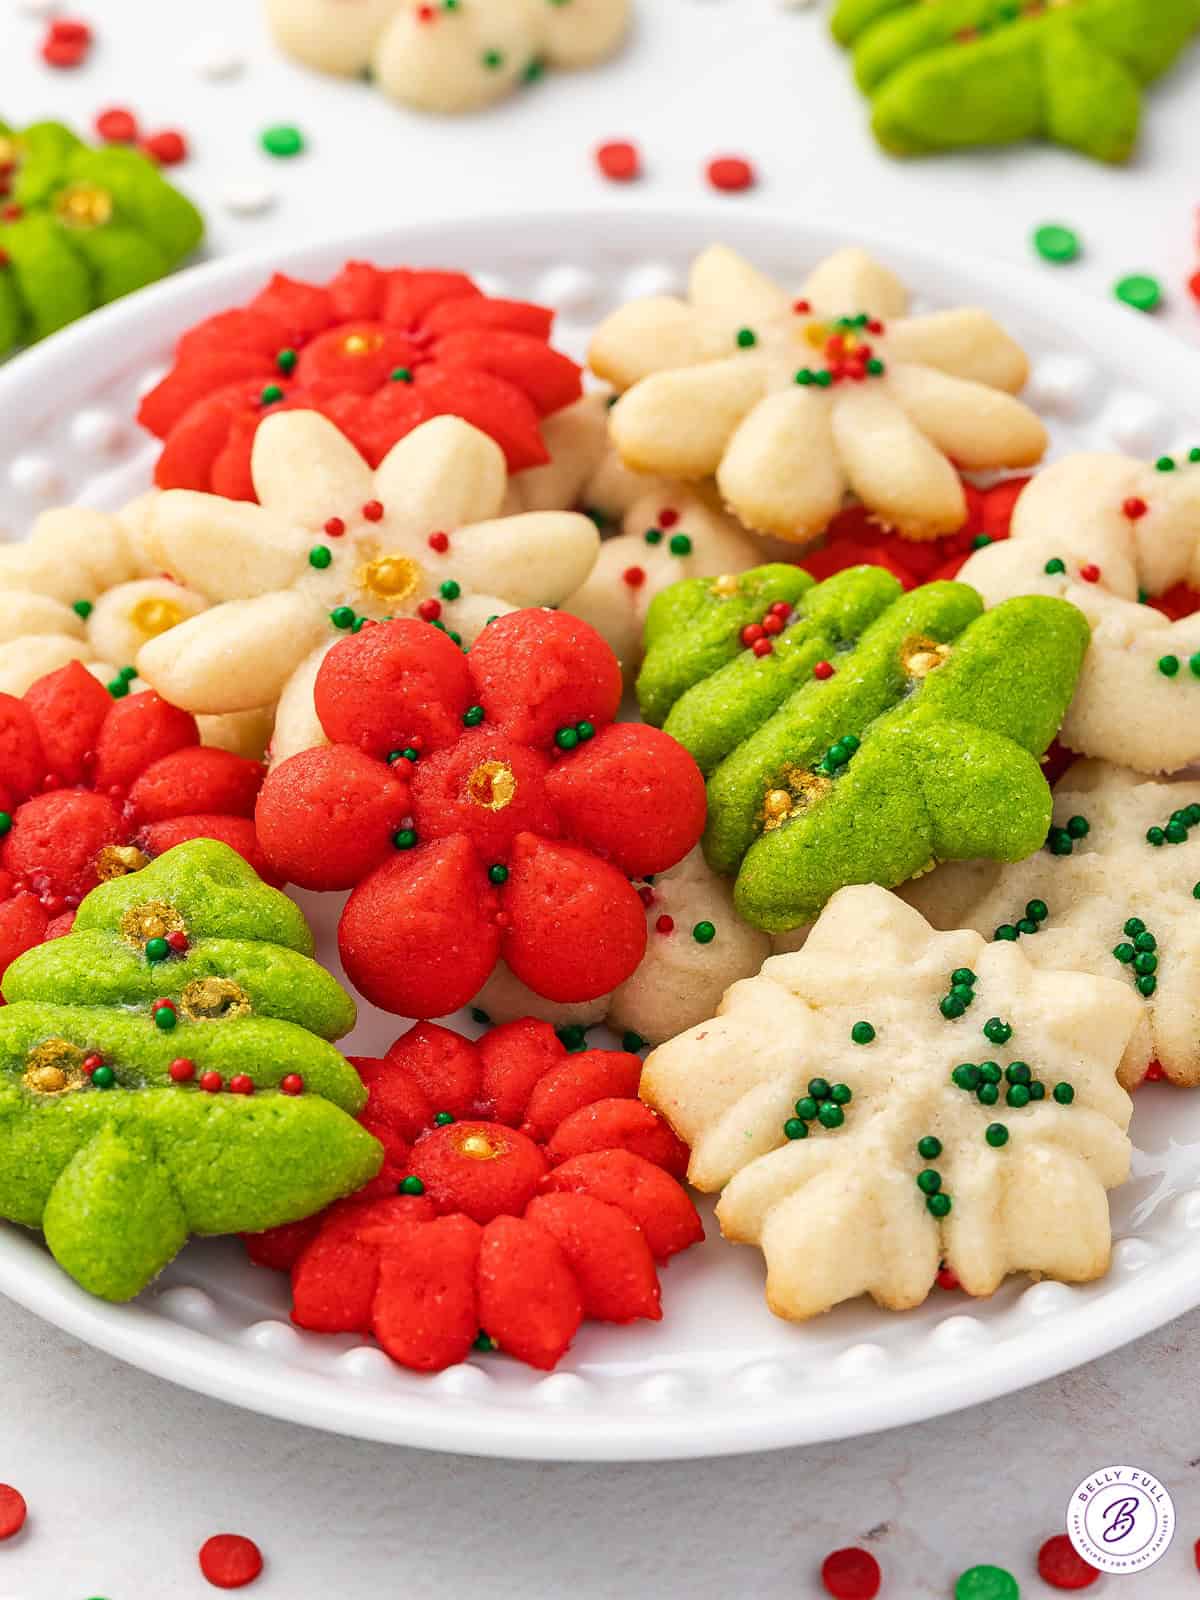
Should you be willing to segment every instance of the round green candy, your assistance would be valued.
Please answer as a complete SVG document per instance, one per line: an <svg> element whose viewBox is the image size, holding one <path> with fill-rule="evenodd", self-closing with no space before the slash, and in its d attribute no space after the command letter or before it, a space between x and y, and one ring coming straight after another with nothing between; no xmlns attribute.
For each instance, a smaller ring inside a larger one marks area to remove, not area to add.
<svg viewBox="0 0 1200 1600"><path fill-rule="evenodd" d="M1035 922L1040 924L1048 918L1049 912L1046 903L1038 898L1028 902L1025 908L1025 915Z"/></svg>
<svg viewBox="0 0 1200 1600"><path fill-rule="evenodd" d="M408 1196L421 1196L426 1190L423 1182L417 1175L409 1175L402 1180L399 1186L399 1192Z"/></svg>
<svg viewBox="0 0 1200 1600"><path fill-rule="evenodd" d="M921 1171L917 1176L916 1182L923 1194L930 1195L938 1193L942 1186L942 1177L935 1169L928 1168Z"/></svg>
<svg viewBox="0 0 1200 1600"><path fill-rule="evenodd" d="M712 942L716 933L715 925L710 921L704 920L695 924L692 930L692 938L699 944L708 944Z"/></svg>
<svg viewBox="0 0 1200 1600"><path fill-rule="evenodd" d="M964 1063L954 1068L951 1075L953 1083L963 1090L974 1091L982 1080L980 1069L977 1065L970 1063Z"/></svg>
<svg viewBox="0 0 1200 1600"><path fill-rule="evenodd" d="M1032 1079L1032 1072L1026 1063L1018 1061L1010 1064L1004 1071L1004 1076L1010 1084L1018 1084L1028 1086Z"/></svg>
<svg viewBox="0 0 1200 1600"><path fill-rule="evenodd" d="M1006 1570L990 1565L979 1565L964 1571L956 1581L953 1600L1020 1600L1020 1591L1016 1580Z"/></svg>
<svg viewBox="0 0 1200 1600"><path fill-rule="evenodd" d="M818 1119L822 1126L828 1129L835 1129L843 1125L845 1117L841 1107L831 1101L826 1101L820 1105L818 1112Z"/></svg>
<svg viewBox="0 0 1200 1600"><path fill-rule="evenodd" d="M1066 264L1074 261L1080 256L1080 242L1075 232L1066 226L1052 223L1039 226L1033 234L1033 241L1036 252L1044 260L1053 264Z"/></svg>
<svg viewBox="0 0 1200 1600"><path fill-rule="evenodd" d="M977 1098L982 1105L995 1105L999 1098L999 1087L993 1083L986 1082L981 1084L976 1092Z"/></svg>
<svg viewBox="0 0 1200 1600"><path fill-rule="evenodd" d="M1004 924L996 928L993 937L995 941L1010 942L1017 940L1019 936L1019 929L1013 924Z"/></svg>
<svg viewBox="0 0 1200 1600"><path fill-rule="evenodd" d="M940 1001L939 1008L942 1016L948 1020L954 1020L961 1017L964 1013L966 1008L964 1002L951 992Z"/></svg>
<svg viewBox="0 0 1200 1600"><path fill-rule="evenodd" d="M814 1098L805 1096L795 1101L795 1110L798 1116L809 1121L815 1118L818 1112L818 1103Z"/></svg>
<svg viewBox="0 0 1200 1600"><path fill-rule="evenodd" d="M851 1029L851 1040L858 1045L866 1045L872 1043L876 1036L876 1031L872 1024L866 1021L857 1021Z"/></svg>
<svg viewBox="0 0 1200 1600"><path fill-rule="evenodd" d="M790 1140L802 1139L808 1136L808 1128L806 1123L798 1118L791 1118L784 1123L783 1130L786 1137Z"/></svg>
<svg viewBox="0 0 1200 1600"><path fill-rule="evenodd" d="M992 1042L998 1044L1004 1044L1008 1042L1012 1035L1013 1030L1010 1024L997 1017L992 1017L986 1022L983 1029L985 1036Z"/></svg>
<svg viewBox="0 0 1200 1600"><path fill-rule="evenodd" d="M930 1135L922 1137L918 1142L917 1147L918 1154L925 1160L932 1160L940 1156L943 1148L941 1141L935 1136Z"/></svg>
<svg viewBox="0 0 1200 1600"><path fill-rule="evenodd" d="M170 953L170 947L165 937L154 937L147 941L145 948L145 953L148 961L155 963L166 960Z"/></svg>
<svg viewBox="0 0 1200 1600"><path fill-rule="evenodd" d="M935 1218L942 1219L950 1213L952 1206L951 1197L943 1193L936 1193L926 1197L926 1208Z"/></svg>
<svg viewBox="0 0 1200 1600"><path fill-rule="evenodd" d="M853 1097L852 1091L849 1086L843 1083L836 1083L831 1086L830 1098L835 1105L843 1106L849 1103Z"/></svg>
<svg viewBox="0 0 1200 1600"><path fill-rule="evenodd" d="M1015 1108L1023 1108L1029 1104L1030 1098L1029 1086L1021 1084L1012 1084L1006 1092L1006 1103Z"/></svg>
<svg viewBox="0 0 1200 1600"><path fill-rule="evenodd" d="M989 1125L985 1131L985 1138L988 1145L994 1148L1002 1148L1009 1140L1009 1131L1003 1123L994 1123Z"/></svg>
<svg viewBox="0 0 1200 1600"><path fill-rule="evenodd" d="M276 124L265 129L260 136L261 145L268 154L280 158L288 158L296 156L304 150L305 144L304 138L297 126L286 124Z"/></svg>
<svg viewBox="0 0 1200 1600"><path fill-rule="evenodd" d="M1131 917L1124 923L1123 932L1129 937L1134 938L1146 932L1146 924L1140 919L1135 917Z"/></svg>
<svg viewBox="0 0 1200 1600"><path fill-rule="evenodd" d="M1136 953L1133 944L1123 941L1113 948L1112 954L1121 963L1127 965L1133 962Z"/></svg>
<svg viewBox="0 0 1200 1600"><path fill-rule="evenodd" d="M1160 283L1152 276L1145 274L1131 274L1120 279L1113 288L1116 298L1133 309L1146 313L1152 312L1161 304L1163 293Z"/></svg>
<svg viewBox="0 0 1200 1600"><path fill-rule="evenodd" d="M1073 1086L1065 1082L1060 1082L1053 1088L1053 1097L1056 1102L1063 1105L1068 1105L1073 1102L1075 1095Z"/></svg>
<svg viewBox="0 0 1200 1600"><path fill-rule="evenodd" d="M808 1094L814 1099L820 1101L828 1098L830 1094L830 1084L824 1077L815 1077L808 1082Z"/></svg>
<svg viewBox="0 0 1200 1600"><path fill-rule="evenodd" d="M980 1065L980 1077L983 1082L998 1085L1001 1081L1002 1073L998 1064L988 1060Z"/></svg>

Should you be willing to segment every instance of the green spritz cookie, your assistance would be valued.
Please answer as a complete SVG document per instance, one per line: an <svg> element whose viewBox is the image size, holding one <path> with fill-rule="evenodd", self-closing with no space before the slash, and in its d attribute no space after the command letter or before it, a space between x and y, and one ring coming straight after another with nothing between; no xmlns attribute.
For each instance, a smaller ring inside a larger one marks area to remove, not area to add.
<svg viewBox="0 0 1200 1600"><path fill-rule="evenodd" d="M831 23L838 41L853 49L856 80L873 101L873 127L880 144L897 155L916 155L954 147L1007 144L1042 137L1103 161L1122 162L1132 154L1138 131L1142 86L1166 71L1200 25L1200 0L1070 0L1066 4L1030 6L1018 0L839 0Z"/></svg>
<svg viewBox="0 0 1200 1600"><path fill-rule="evenodd" d="M172 1259L190 1235L255 1232L309 1215L367 1182L381 1165L381 1147L354 1119L367 1098L358 1074L330 1043L354 1025L354 1002L311 958L312 938L300 912L285 896L264 885L240 856L220 842L191 840L168 851L141 872L102 883L81 904L73 933L24 953L6 971L0 1015L0 1217L43 1230L54 1258L89 1292L117 1302L135 1296Z"/></svg>
<svg viewBox="0 0 1200 1600"><path fill-rule="evenodd" d="M123 147L91 148L60 123L42 121L17 132L0 124L0 162L11 168L6 208L0 220L0 246L5 264L0 274L0 354L20 342L40 339L88 311L161 278L195 249L203 235L203 219L194 206L165 179L156 165L135 149Z"/></svg>
<svg viewBox="0 0 1200 1600"><path fill-rule="evenodd" d="M784 931L813 919L837 889L852 882L896 886L937 861L980 857L1014 862L1036 851L1045 841L1052 801L1038 761L1062 722L1088 645L1089 630L1082 613L1066 602L1039 596L1013 599L985 613L979 594L962 583L933 583L905 593L896 579L879 567L853 567L817 585L800 585L792 603L769 600L780 569L766 566L731 579L687 580L656 597L647 619L647 657L637 686L645 717L662 725L693 753L708 779L709 818L703 846L710 866L737 879L734 902L745 920L770 932ZM773 615L783 627L758 638Z"/></svg>

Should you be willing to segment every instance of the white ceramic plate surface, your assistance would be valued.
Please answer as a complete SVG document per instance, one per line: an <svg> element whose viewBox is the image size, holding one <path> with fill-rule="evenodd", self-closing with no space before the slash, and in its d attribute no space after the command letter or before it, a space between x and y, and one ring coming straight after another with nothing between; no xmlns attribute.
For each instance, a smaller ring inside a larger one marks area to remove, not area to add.
<svg viewBox="0 0 1200 1600"><path fill-rule="evenodd" d="M408 1374L358 1338L305 1335L288 1325L285 1279L250 1266L236 1241L193 1243L137 1303L119 1308L91 1299L57 1268L34 1235L0 1224L0 1290L77 1337L160 1376L250 1409L350 1435L443 1450L523 1458L612 1460L696 1457L803 1444L908 1423L1010 1392L1107 1352L1200 1303L1200 1098L1153 1085L1136 1096L1134 1180L1112 1198L1116 1243L1110 1275L1086 1288L1016 1279L986 1302L936 1291L921 1310L897 1317L858 1302L802 1328L776 1321L765 1307L759 1254L722 1244L706 1207L709 1242L679 1259L664 1274L665 1321L628 1330L587 1325L557 1372L545 1376L502 1357L482 1357L431 1378ZM155 447L132 424L137 395L159 375L179 334L199 318L248 298L275 268L320 279L354 256L391 264L454 266L473 272L488 289L558 305L560 341L579 355L591 324L626 298L681 288L689 258L713 238L712 218L632 209L481 217L445 225L380 230L348 240L221 262L179 276L80 323L0 371L0 537L21 538L39 509L73 501L114 509L148 485ZM1080 448L1172 453L1200 441L1200 360L1134 312L1072 296L1067 278L971 263L852 227L773 217L731 203L719 235L791 283L839 244L861 242L902 274L922 306L986 305L1027 345L1035 366L1027 397L1048 417L1057 454ZM317 929L320 956L336 971L337 897L301 897ZM368 1009L346 1049L375 1054L403 1030L403 1022Z"/></svg>

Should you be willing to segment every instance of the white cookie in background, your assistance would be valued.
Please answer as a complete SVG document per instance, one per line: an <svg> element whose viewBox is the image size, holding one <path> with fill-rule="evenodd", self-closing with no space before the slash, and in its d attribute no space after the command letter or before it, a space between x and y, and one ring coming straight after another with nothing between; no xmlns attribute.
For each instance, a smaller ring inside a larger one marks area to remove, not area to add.
<svg viewBox="0 0 1200 1600"><path fill-rule="evenodd" d="M1119 1076L1127 1088L1136 1087L1154 1061L1174 1084L1200 1086L1200 827L1182 822L1167 835L1173 814L1191 808L1200 822L1200 781L1159 781L1097 761L1082 761L1069 768L1056 786L1050 846L1024 861L1009 865L987 862L948 863L904 888L903 895L938 927L971 927L988 938L1017 936L1021 951L1034 965L1120 978L1139 999L1140 1020L1127 1045ZM1149 842L1150 829L1162 830L1161 843ZM1125 931L1130 918L1145 926Z"/></svg>
<svg viewBox="0 0 1200 1600"><path fill-rule="evenodd" d="M1180 582L1200 589L1200 447L1187 458L1161 457L1155 465L1120 455L1080 454L1056 462L1035 476L1015 503L1010 538L973 553L958 575L977 589L990 606L1016 595L1043 594L1064 597L1082 610L1092 625L1092 640L1060 738L1070 750L1152 773L1177 771L1200 760L1200 611L1173 623L1138 597L1162 595Z"/></svg>
<svg viewBox="0 0 1200 1600"><path fill-rule="evenodd" d="M907 291L894 275L859 249L843 248L818 265L797 295L778 285L729 248L713 245L692 264L687 301L664 295L627 304L604 321L593 337L588 359L595 374L624 392L611 416L612 439L628 467L691 480L715 475L722 500L747 528L802 544L820 535L851 492L884 522L914 540L932 538L960 528L968 510L958 472L1029 466L1043 455L1048 437L1039 419L1014 396L1027 378L1028 362L1021 348L982 310L960 309L909 318Z"/></svg>
<svg viewBox="0 0 1200 1600"><path fill-rule="evenodd" d="M916 1307L926 1298L944 1261L971 1295L989 1295L1014 1271L1086 1283L1107 1271L1112 1240L1106 1191L1128 1178L1130 1101L1116 1073L1140 1015L1140 999L1122 979L1034 967L1016 943L987 943L970 930L937 934L913 908L883 889L856 885L834 895L799 954L777 956L727 993L715 1016L652 1052L640 1093L693 1149L688 1179L703 1191L722 1191L716 1214L726 1238L760 1247L767 1261L767 1303L780 1316L801 1321L865 1293L889 1310ZM946 1016L941 1005L955 985L973 994L958 1015Z"/></svg>
<svg viewBox="0 0 1200 1600"><path fill-rule="evenodd" d="M258 504L187 491L168 491L155 498L146 520L145 539L153 559L217 603L141 649L137 670L165 697L195 714L226 715L287 699L288 717L280 742L295 754L312 691L287 693L295 673L315 674L314 654L356 625L393 616L422 616L468 645L492 616L530 605L557 605L586 579L598 552L598 533L589 518L567 511L501 516L508 480L502 451L490 438L456 417L430 419L398 442L374 472L333 424L314 412L294 411L267 417L255 437L252 466Z"/></svg>
<svg viewBox="0 0 1200 1600"><path fill-rule="evenodd" d="M631 0L428 0L266 0L267 19L278 44L292 57L317 70L343 76L369 74L390 97L415 109L442 114L475 111L498 101L551 68L586 68L614 53L623 42L630 23Z"/></svg>

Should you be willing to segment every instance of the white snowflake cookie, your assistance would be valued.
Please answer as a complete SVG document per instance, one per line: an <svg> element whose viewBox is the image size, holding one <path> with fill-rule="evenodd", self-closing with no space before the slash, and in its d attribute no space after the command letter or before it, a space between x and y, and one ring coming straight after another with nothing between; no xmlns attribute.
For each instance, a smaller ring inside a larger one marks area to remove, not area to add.
<svg viewBox="0 0 1200 1600"><path fill-rule="evenodd" d="M474 1003L498 1023L533 1015L558 1027L572 1026L584 1030L606 1021L614 1032L625 1035L625 1048L640 1048L644 1043L665 1041L712 1014L727 988L736 981L757 972L773 948L769 936L743 923L734 912L731 883L710 871L698 846L674 868L639 885L647 922L647 951L635 972L614 993L584 1005L556 1005L533 992L500 963Z"/></svg>
<svg viewBox="0 0 1200 1600"><path fill-rule="evenodd" d="M442 113L470 112L488 106L542 75L546 68L582 68L598 62L616 51L627 33L631 12L629 0L410 0L267 0L267 16L276 41L290 56L320 71L350 77L368 72L390 97L417 110Z"/></svg>
<svg viewBox="0 0 1200 1600"><path fill-rule="evenodd" d="M1065 458L1034 477L1015 503L1010 538L974 553L958 576L976 588L990 606L1016 595L1043 594L1065 597L1083 611L1092 627L1092 641L1060 738L1070 750L1149 772L1173 772L1200 760L1200 611L1173 621L1145 602L1183 585L1200 589L1200 450L1181 459L1165 456L1152 465L1119 455L1086 454Z"/></svg>
<svg viewBox="0 0 1200 1600"><path fill-rule="evenodd" d="M967 506L956 466L966 471L1028 466L1042 458L1048 438L1039 419L1014 396L1026 380L1028 364L1021 348L983 310L961 309L908 318L908 294L895 276L859 249L841 249L815 269L797 298L731 250L716 245L693 262L688 301L659 297L633 302L609 317L594 335L589 357L594 372L624 392L611 417L612 437L625 462L633 469L695 480L715 474L723 501L747 528L802 543L822 533L850 491L882 521L912 539L928 539L957 530L966 520Z"/></svg>
<svg viewBox="0 0 1200 1600"><path fill-rule="evenodd" d="M944 1261L971 1295L988 1295L1012 1272L1027 1272L1079 1283L1101 1276L1109 1264L1111 1233L1106 1192L1129 1176L1131 1103L1115 1074L1140 1017L1140 999L1125 980L1034 967L1018 944L985 942L973 931L934 932L916 910L881 888L845 887L830 902L800 953L769 959L760 975L733 986L715 1016L651 1054L640 1091L692 1148L689 1180L703 1191L722 1191L716 1214L727 1239L760 1246L767 1261L767 1302L780 1317L802 1320L865 1293L889 1310L916 1307L926 1298Z"/></svg>
<svg viewBox="0 0 1200 1600"><path fill-rule="evenodd" d="M270 416L257 430L252 467L259 504L186 491L165 491L150 506L145 525L146 545L162 565L217 603L144 647L136 660L140 675L172 702L195 713L225 713L281 701L273 748L276 759L324 741L312 707L311 685L322 654L345 631L388 616L420 616L468 645L491 617L525 606L557 605L586 579L597 554L598 534L589 518L565 511L498 517L508 484L503 452L488 436L449 415L426 422L397 443L374 473L335 425L314 412L297 411Z"/></svg>
<svg viewBox="0 0 1200 1600"><path fill-rule="evenodd" d="M1183 1086L1200 1085L1200 782L1160 782L1098 761L1082 761L1069 768L1054 791L1054 824L1045 850L1013 866L978 862L948 863L905 889L903 895L938 927L972 927L987 938L1018 942L1024 955L1037 966L1119 977L1140 999L1141 1020L1127 1046L1121 1070L1121 1083L1133 1089L1149 1072Z"/></svg>

